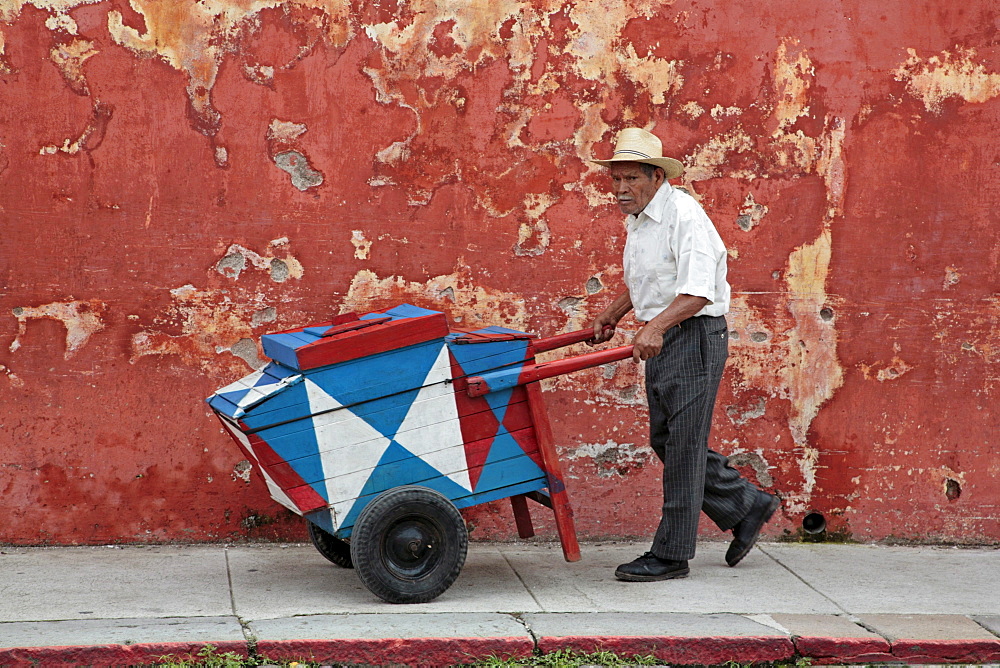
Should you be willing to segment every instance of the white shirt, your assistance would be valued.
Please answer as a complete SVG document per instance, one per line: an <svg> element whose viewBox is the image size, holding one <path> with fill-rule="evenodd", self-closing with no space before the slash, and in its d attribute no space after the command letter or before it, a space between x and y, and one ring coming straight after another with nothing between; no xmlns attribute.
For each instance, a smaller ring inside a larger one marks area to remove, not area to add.
<svg viewBox="0 0 1000 668"><path fill-rule="evenodd" d="M706 298L710 302L695 315L719 316L729 312L730 288L727 282L727 252L721 238L708 216L694 198L664 182L642 212L626 218L627 237L623 259L624 277L637 319L646 323L665 309L680 294Z"/></svg>

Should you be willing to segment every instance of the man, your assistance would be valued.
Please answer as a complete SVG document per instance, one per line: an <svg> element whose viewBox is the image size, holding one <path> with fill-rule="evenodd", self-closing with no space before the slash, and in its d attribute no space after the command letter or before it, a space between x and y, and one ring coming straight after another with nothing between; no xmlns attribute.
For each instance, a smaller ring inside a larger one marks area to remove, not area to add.
<svg viewBox="0 0 1000 668"><path fill-rule="evenodd" d="M661 141L643 129L628 128L620 132L612 159L592 161L609 168L617 203L626 216L627 237L623 260L626 289L593 321L594 343L610 340L619 321L631 310L643 325L633 340L635 361L646 360L646 387L650 416L650 445L663 463L663 514L650 551L615 571L616 578L629 581L655 581L688 576L688 561L695 553L699 512L703 511L724 531L732 530L734 538L726 554L726 562L733 567L750 552L761 530L779 505L779 498L757 489L728 464L727 458L707 447L714 403L728 352L727 314L730 300L725 246L710 220L695 199L668 184L682 173L682 163L662 155Z"/></svg>

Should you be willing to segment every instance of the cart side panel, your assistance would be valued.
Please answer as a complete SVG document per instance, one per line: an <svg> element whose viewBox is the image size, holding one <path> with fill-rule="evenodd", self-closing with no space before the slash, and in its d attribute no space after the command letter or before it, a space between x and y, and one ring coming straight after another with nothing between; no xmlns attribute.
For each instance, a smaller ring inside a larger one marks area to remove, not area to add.
<svg viewBox="0 0 1000 668"><path fill-rule="evenodd" d="M313 489L337 510L323 528L339 528L358 496L420 481L453 498L471 493L451 375L450 357L442 340L433 344L420 345L364 359L375 364L361 365L346 363L347 371L336 367L307 371L303 381L269 403L268 420L278 413L286 420L262 428L257 434L281 459L269 465L276 468L291 467L300 476L302 490ZM376 398L344 405L358 398L358 385L367 385ZM254 424L256 413L246 417L247 424ZM381 381L377 388L369 381L372 377ZM284 489L293 499L297 489Z"/></svg>
<svg viewBox="0 0 1000 668"><path fill-rule="evenodd" d="M532 419L524 398L524 388L516 388L504 410L495 412L484 399L470 400L461 393L456 393L452 384L442 383L421 389L412 400L409 393L388 396L367 403L316 414L310 418L284 424L257 432L280 456L280 460L302 469L305 482L312 483L354 470L352 463L361 461L370 451L384 451L391 439L423 457L449 466L467 460L470 468L485 463L494 438L501 433L517 434L532 426ZM298 467L296 460L317 455L330 464L306 473L307 467ZM521 450L541 465L534 441L520 443L525 437L518 435ZM437 452L464 445L465 458L454 458ZM378 460L382 463L392 462L391 456L387 453ZM308 393L311 384L307 380L303 385ZM469 488L469 481L455 480ZM477 483L475 476L471 481L472 487ZM266 465L277 463L269 460Z"/></svg>
<svg viewBox="0 0 1000 668"><path fill-rule="evenodd" d="M366 421L378 414L377 405L388 398L353 407L350 411L327 414L325 418L335 419L328 433L320 426L315 429L321 440L329 436L329 441L321 447L325 470L331 474L323 481L332 513L309 518L325 529L341 537L348 536L355 519L368 502L383 491L402 485L422 485L441 492L460 508L546 488L548 481L539 457L535 433L524 388L496 394L494 406L485 398L472 399L459 390L457 382L425 386L421 391L422 398L413 401L405 419L388 437ZM345 420L346 412L361 414ZM353 443L347 434L352 434L359 440Z"/></svg>

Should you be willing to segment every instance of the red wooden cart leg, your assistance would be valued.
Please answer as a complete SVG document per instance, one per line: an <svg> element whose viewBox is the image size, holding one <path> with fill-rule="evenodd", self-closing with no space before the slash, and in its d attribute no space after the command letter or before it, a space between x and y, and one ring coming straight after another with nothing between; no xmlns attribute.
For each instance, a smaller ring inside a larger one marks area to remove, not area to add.
<svg viewBox="0 0 1000 668"><path fill-rule="evenodd" d="M515 522L519 537L523 539L531 538L535 535L526 498L523 494L510 496Z"/></svg>
<svg viewBox="0 0 1000 668"><path fill-rule="evenodd" d="M580 561L580 551L576 535L572 509L570 504L554 444L547 413L539 384L533 382L526 384L529 408L534 426L540 454L548 479L549 493L552 503L557 531L560 539L565 560L571 562Z"/></svg>

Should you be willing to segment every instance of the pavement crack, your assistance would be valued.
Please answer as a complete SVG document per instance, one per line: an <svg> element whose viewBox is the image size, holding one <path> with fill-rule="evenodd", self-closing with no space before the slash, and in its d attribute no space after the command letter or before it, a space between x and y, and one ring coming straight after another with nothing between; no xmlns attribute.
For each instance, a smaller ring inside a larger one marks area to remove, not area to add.
<svg viewBox="0 0 1000 668"><path fill-rule="evenodd" d="M538 599L535 594L527 584L504 552L500 551L501 555L508 566L531 597L540 611L544 611L544 608Z"/></svg>
<svg viewBox="0 0 1000 668"><path fill-rule="evenodd" d="M853 614L846 609L835 600L823 592L818 589L785 564L777 557L769 552L762 546L759 543L756 547L767 556L810 589L829 602L839 610L849 617Z"/></svg>
<svg viewBox="0 0 1000 668"><path fill-rule="evenodd" d="M522 625L532 641L535 653L540 651L538 638L524 617L523 613L508 613L515 621Z"/></svg>
<svg viewBox="0 0 1000 668"><path fill-rule="evenodd" d="M234 587L233 586L233 581L229 556L228 547L225 547L223 551L225 560L228 586L232 614L239 619L236 607Z"/></svg>
<svg viewBox="0 0 1000 668"><path fill-rule="evenodd" d="M229 557L228 546L223 549L224 553L232 614L240 626L247 646L247 655L252 659L256 660L260 658L257 653L257 644L258 640L253 631L248 621L243 619L237 612L235 598L235 594Z"/></svg>

